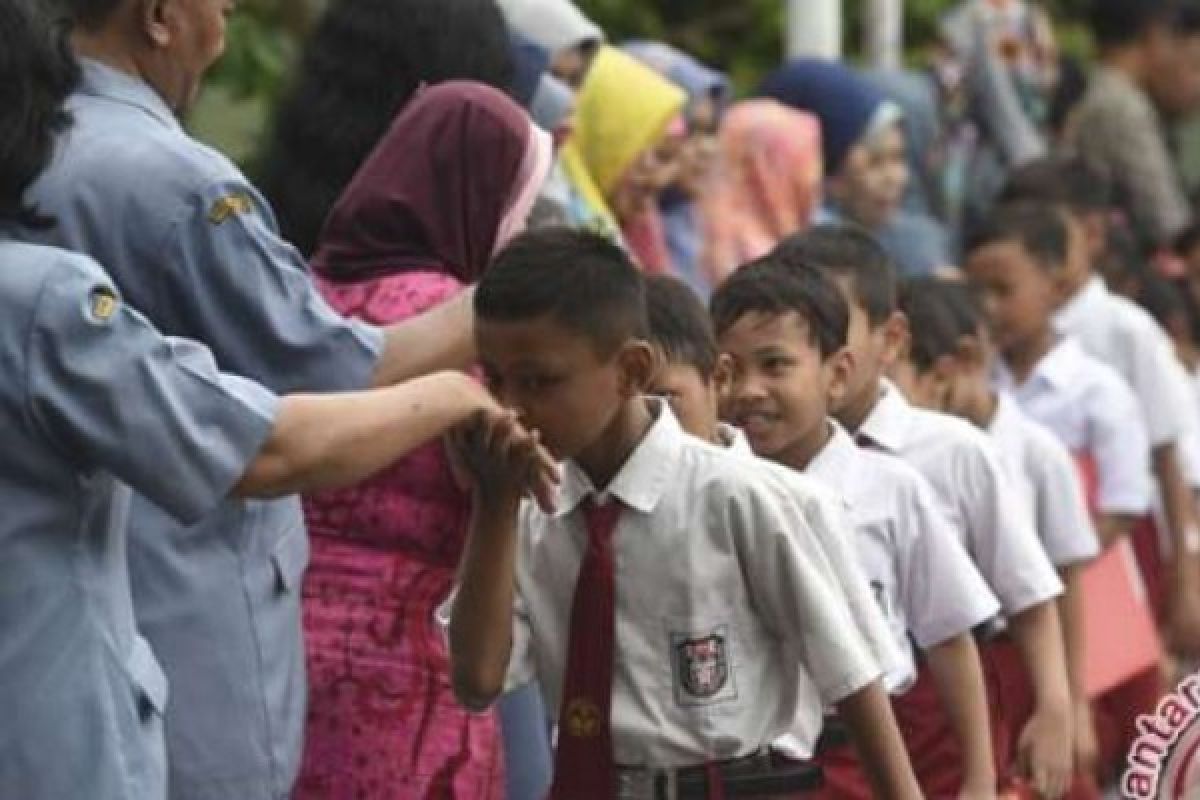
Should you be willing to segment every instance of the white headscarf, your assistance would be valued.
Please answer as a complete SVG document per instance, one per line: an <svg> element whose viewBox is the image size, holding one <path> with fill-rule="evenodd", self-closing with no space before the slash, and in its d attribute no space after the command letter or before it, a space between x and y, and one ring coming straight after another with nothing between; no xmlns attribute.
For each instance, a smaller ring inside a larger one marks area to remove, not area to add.
<svg viewBox="0 0 1200 800"><path fill-rule="evenodd" d="M589 19L569 0L497 0L497 4L511 29L540 45L552 54L588 42L603 42L605 38L603 31Z"/></svg>

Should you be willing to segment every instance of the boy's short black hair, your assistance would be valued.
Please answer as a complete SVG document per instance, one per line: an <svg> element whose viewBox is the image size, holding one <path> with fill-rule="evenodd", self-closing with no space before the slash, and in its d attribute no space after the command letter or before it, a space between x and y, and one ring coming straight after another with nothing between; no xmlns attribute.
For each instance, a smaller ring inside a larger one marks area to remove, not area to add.
<svg viewBox="0 0 1200 800"><path fill-rule="evenodd" d="M862 227L850 224L819 225L806 232L793 235L783 240L771 255L784 264L811 265L834 277L848 279L855 302L863 308L872 326L883 324L897 308L897 269L887 253L874 237Z"/></svg>
<svg viewBox="0 0 1200 800"><path fill-rule="evenodd" d="M717 334L723 334L745 316L754 313L777 314L796 313L802 318L808 329L811 340L823 358L828 358L846 345L849 327L849 309L846 299L840 290L824 272L816 267L795 262L787 263L771 254L744 266L732 274L715 292L709 305Z"/></svg>
<svg viewBox="0 0 1200 800"><path fill-rule="evenodd" d="M919 372L927 372L941 356L954 355L961 337L975 335L983 322L982 312L974 296L965 285L929 277L907 279L902 285L900 293L900 307L909 319L911 340L909 357Z"/></svg>
<svg viewBox="0 0 1200 800"><path fill-rule="evenodd" d="M517 237L497 255L479 283L474 298L474 310L479 319L503 322L525 322L547 317L590 341L601 354L608 355L630 339L646 339L648 332L644 281L641 274L621 248L603 236L562 227L552 227L527 232Z"/></svg>
<svg viewBox="0 0 1200 800"><path fill-rule="evenodd" d="M1066 263L1069 251L1069 231L1064 213L1059 206L1036 202L1018 202L1000 206L969 230L965 239L964 252L969 256L972 252L989 245L1005 242L1012 242L1020 245L1042 269L1049 271L1061 269Z"/></svg>
<svg viewBox="0 0 1200 800"><path fill-rule="evenodd" d="M718 359L718 348L711 318L701 300L689 286L677 278L665 274L646 277L646 299L649 327L649 337L652 344L661 350L671 363L684 365L694 368L706 382L713 377Z"/></svg>
<svg viewBox="0 0 1200 800"><path fill-rule="evenodd" d="M1186 300L1186 288L1158 276L1148 274L1143 277L1136 300L1147 312L1151 314L1161 327L1166 328L1172 317L1182 317L1191 324L1191 315Z"/></svg>
<svg viewBox="0 0 1200 800"><path fill-rule="evenodd" d="M1162 26L1182 36L1200 34L1200 6L1193 0L1090 0L1089 19L1092 31L1098 45L1102 48L1117 47L1135 42L1151 28L1157 25Z"/></svg>
<svg viewBox="0 0 1200 800"><path fill-rule="evenodd" d="M1039 158L1016 169L1011 173L998 199L1001 204L1030 201L1060 205L1077 214L1107 211L1113 204L1113 188L1110 176L1078 155L1059 154Z"/></svg>

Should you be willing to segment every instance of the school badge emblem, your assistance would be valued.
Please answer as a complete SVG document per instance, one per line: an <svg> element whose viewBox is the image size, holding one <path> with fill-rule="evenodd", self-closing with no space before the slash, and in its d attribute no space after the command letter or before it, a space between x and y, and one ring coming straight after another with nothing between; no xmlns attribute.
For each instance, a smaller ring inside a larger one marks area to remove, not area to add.
<svg viewBox="0 0 1200 800"><path fill-rule="evenodd" d="M674 642L677 678L682 689L693 698L704 700L715 698L725 686L729 678L729 667L726 637L721 630L701 638L684 638Z"/></svg>
<svg viewBox="0 0 1200 800"><path fill-rule="evenodd" d="M597 705L587 698L582 697L572 700L568 705L564 721L567 733L574 738L591 738L600 734L601 712Z"/></svg>
<svg viewBox="0 0 1200 800"><path fill-rule="evenodd" d="M220 225L233 216L250 212L253 207L253 201L247 193L234 193L218 199L209 210L208 217L209 222L214 225Z"/></svg>
<svg viewBox="0 0 1200 800"><path fill-rule="evenodd" d="M88 301L88 310L94 322L101 323L107 323L116 311L119 304L118 297L114 291L106 287L92 289Z"/></svg>

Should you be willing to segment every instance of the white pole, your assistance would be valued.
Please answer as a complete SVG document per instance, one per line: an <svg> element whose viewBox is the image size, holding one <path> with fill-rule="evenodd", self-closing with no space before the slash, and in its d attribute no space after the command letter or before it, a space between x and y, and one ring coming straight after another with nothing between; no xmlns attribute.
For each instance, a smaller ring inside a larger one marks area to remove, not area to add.
<svg viewBox="0 0 1200 800"><path fill-rule="evenodd" d="M894 70L901 67L903 59L903 0L867 0L864 21L864 49L868 65L876 69L885 70Z"/></svg>
<svg viewBox="0 0 1200 800"><path fill-rule="evenodd" d="M842 0L788 0L787 45L787 57L813 56L839 60L842 55Z"/></svg>

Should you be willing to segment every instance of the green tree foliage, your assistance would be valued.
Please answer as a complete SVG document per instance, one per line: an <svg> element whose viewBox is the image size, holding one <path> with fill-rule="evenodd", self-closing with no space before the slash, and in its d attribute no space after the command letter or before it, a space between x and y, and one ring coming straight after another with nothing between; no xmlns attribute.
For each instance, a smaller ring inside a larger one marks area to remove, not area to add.
<svg viewBox="0 0 1200 800"><path fill-rule="evenodd" d="M207 90L190 122L197 134L239 159L248 155L261 132L268 110L291 71L305 33L327 2L352 2L356 0L242 0L229 25L226 53L211 74ZM748 90L782 58L786 0L577 0L581 8L599 23L616 43L631 38L661 39L681 47L702 60L729 72L740 89ZM910 60L920 61L922 50L935 38L938 17L954 0L905 0L905 32ZM1080 36L1078 23L1088 0L1045 0L1059 24L1069 50L1086 51L1085 37ZM861 39L864 0L843 0L846 17L846 50L853 56Z"/></svg>

